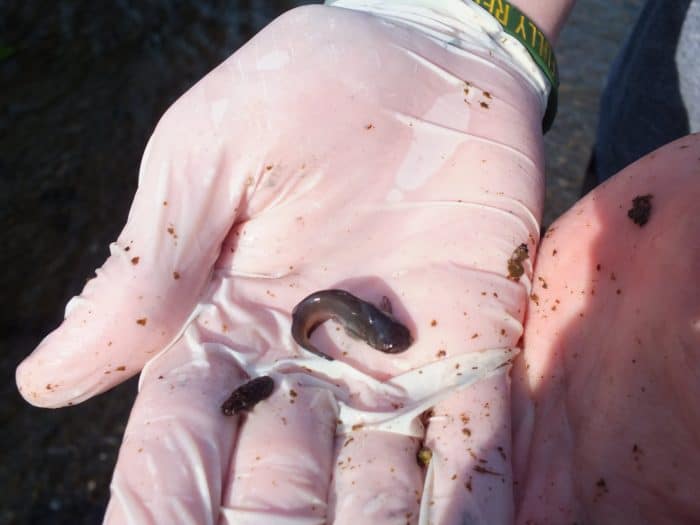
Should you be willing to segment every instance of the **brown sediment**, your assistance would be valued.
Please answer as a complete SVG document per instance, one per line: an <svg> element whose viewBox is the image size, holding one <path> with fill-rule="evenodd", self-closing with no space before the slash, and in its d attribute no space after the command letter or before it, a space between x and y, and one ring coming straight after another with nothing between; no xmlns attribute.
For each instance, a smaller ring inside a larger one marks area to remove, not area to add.
<svg viewBox="0 0 700 525"><path fill-rule="evenodd" d="M636 196L631 203L633 203L632 208L629 209L627 213L628 217L636 224L642 227L648 222L652 209L651 200L654 196L650 194Z"/></svg>
<svg viewBox="0 0 700 525"><path fill-rule="evenodd" d="M529 257L529 252L526 244L522 243L514 250L507 263L508 273L508 278L517 282L524 273L524 268L522 263Z"/></svg>
<svg viewBox="0 0 700 525"><path fill-rule="evenodd" d="M418 464L422 466L427 466L430 462L432 458L432 450L429 448L424 446L419 449L416 456Z"/></svg>

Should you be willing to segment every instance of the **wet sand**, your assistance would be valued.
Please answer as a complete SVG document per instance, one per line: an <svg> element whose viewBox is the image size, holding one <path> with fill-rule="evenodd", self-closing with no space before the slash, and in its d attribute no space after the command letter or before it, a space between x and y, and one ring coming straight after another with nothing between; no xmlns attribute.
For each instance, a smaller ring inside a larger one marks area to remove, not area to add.
<svg viewBox="0 0 700 525"><path fill-rule="evenodd" d="M0 524L100 523L108 497L108 485L136 387L135 379L83 405L57 411L41 410L26 405L14 388L14 368L62 318L65 302L78 291L108 254L107 247L123 226L136 185L138 165L143 148L161 113L185 90L280 12L304 2L254 0L182 2L161 0L134 7L124 2L98 4L84 0L43 3L29 0L4 6L0 28L0 216L7 235L0 256L4 271L0 277L4 303L0 320L0 370L3 374L0 443L4 452L0 467ZM576 201L594 135L598 99L610 61L633 20L641 0L581 0L562 36L557 50L561 73L560 112L547 138L547 204L545 223L549 223Z"/></svg>

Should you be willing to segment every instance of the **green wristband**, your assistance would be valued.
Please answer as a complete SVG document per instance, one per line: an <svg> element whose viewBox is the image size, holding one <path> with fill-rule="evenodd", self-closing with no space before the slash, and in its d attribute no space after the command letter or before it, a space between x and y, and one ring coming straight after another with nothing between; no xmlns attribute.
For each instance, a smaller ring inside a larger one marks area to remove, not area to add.
<svg viewBox="0 0 700 525"><path fill-rule="evenodd" d="M505 0L471 0L491 14L503 27L505 32L517 39L526 48L549 82L551 87L546 110L543 120L543 132L547 132L550 128L556 115L558 99L557 95L559 83L557 64L553 49L543 33L537 26L516 7Z"/></svg>

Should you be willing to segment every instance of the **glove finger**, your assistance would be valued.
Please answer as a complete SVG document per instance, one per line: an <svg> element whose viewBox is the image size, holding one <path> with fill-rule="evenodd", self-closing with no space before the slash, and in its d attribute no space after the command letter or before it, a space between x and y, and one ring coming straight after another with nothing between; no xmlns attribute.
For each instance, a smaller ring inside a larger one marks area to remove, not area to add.
<svg viewBox="0 0 700 525"><path fill-rule="evenodd" d="M359 429L338 437L336 444L337 455L330 498L331 510L333 519L328 521L338 525L364 523L391 523L412 524L417 523L423 484L423 472L416 459L420 439L396 433Z"/></svg>
<svg viewBox="0 0 700 525"><path fill-rule="evenodd" d="M506 524L513 522L513 492L511 463L510 382L506 367L502 367L503 373L481 381L453 394L433 408L425 438L425 446L433 453L427 475L423 509L427 523L435 524L468 523Z"/></svg>
<svg viewBox="0 0 700 525"><path fill-rule="evenodd" d="M276 384L274 393L267 401L247 414L239 436L228 476L221 514L221 523L252 524L323 524L327 522L327 498L334 456L334 439L337 416L337 407L332 393L326 388L301 385L285 377Z"/></svg>
<svg viewBox="0 0 700 525"><path fill-rule="evenodd" d="M236 215L250 176L244 161L236 159L235 166L227 152L247 148L246 136L252 135L239 121L247 118L245 111L225 119L220 113L224 105L245 99L245 84L231 74L232 65L224 63L180 99L161 119L144 152L139 177L139 185L125 228L110 248L110 256L94 278L87 283L80 295L67 304L65 321L17 368L17 381L20 392L31 403L38 406L53 407L76 403L108 389L138 372L145 362L176 336L201 293L227 233Z"/></svg>
<svg viewBox="0 0 700 525"><path fill-rule="evenodd" d="M222 414L221 405L238 385L246 381L245 375L231 358L230 352L221 346L195 343L194 326L173 346L151 363L143 372L140 391L130 416L111 485L111 496L104 523L135 524L163 523L198 524L213 523L218 515L223 490L222 485L230 459L238 426L238 417L227 417Z"/></svg>

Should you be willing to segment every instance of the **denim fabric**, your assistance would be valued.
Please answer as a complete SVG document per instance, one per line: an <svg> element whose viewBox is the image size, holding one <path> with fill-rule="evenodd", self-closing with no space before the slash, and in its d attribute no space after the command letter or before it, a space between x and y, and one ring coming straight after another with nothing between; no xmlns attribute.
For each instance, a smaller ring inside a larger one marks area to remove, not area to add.
<svg viewBox="0 0 700 525"><path fill-rule="evenodd" d="M601 100L600 115L595 148L596 177L600 183L631 163L657 148L688 133L700 130L700 0L648 0L641 12L633 30L613 63Z"/></svg>

